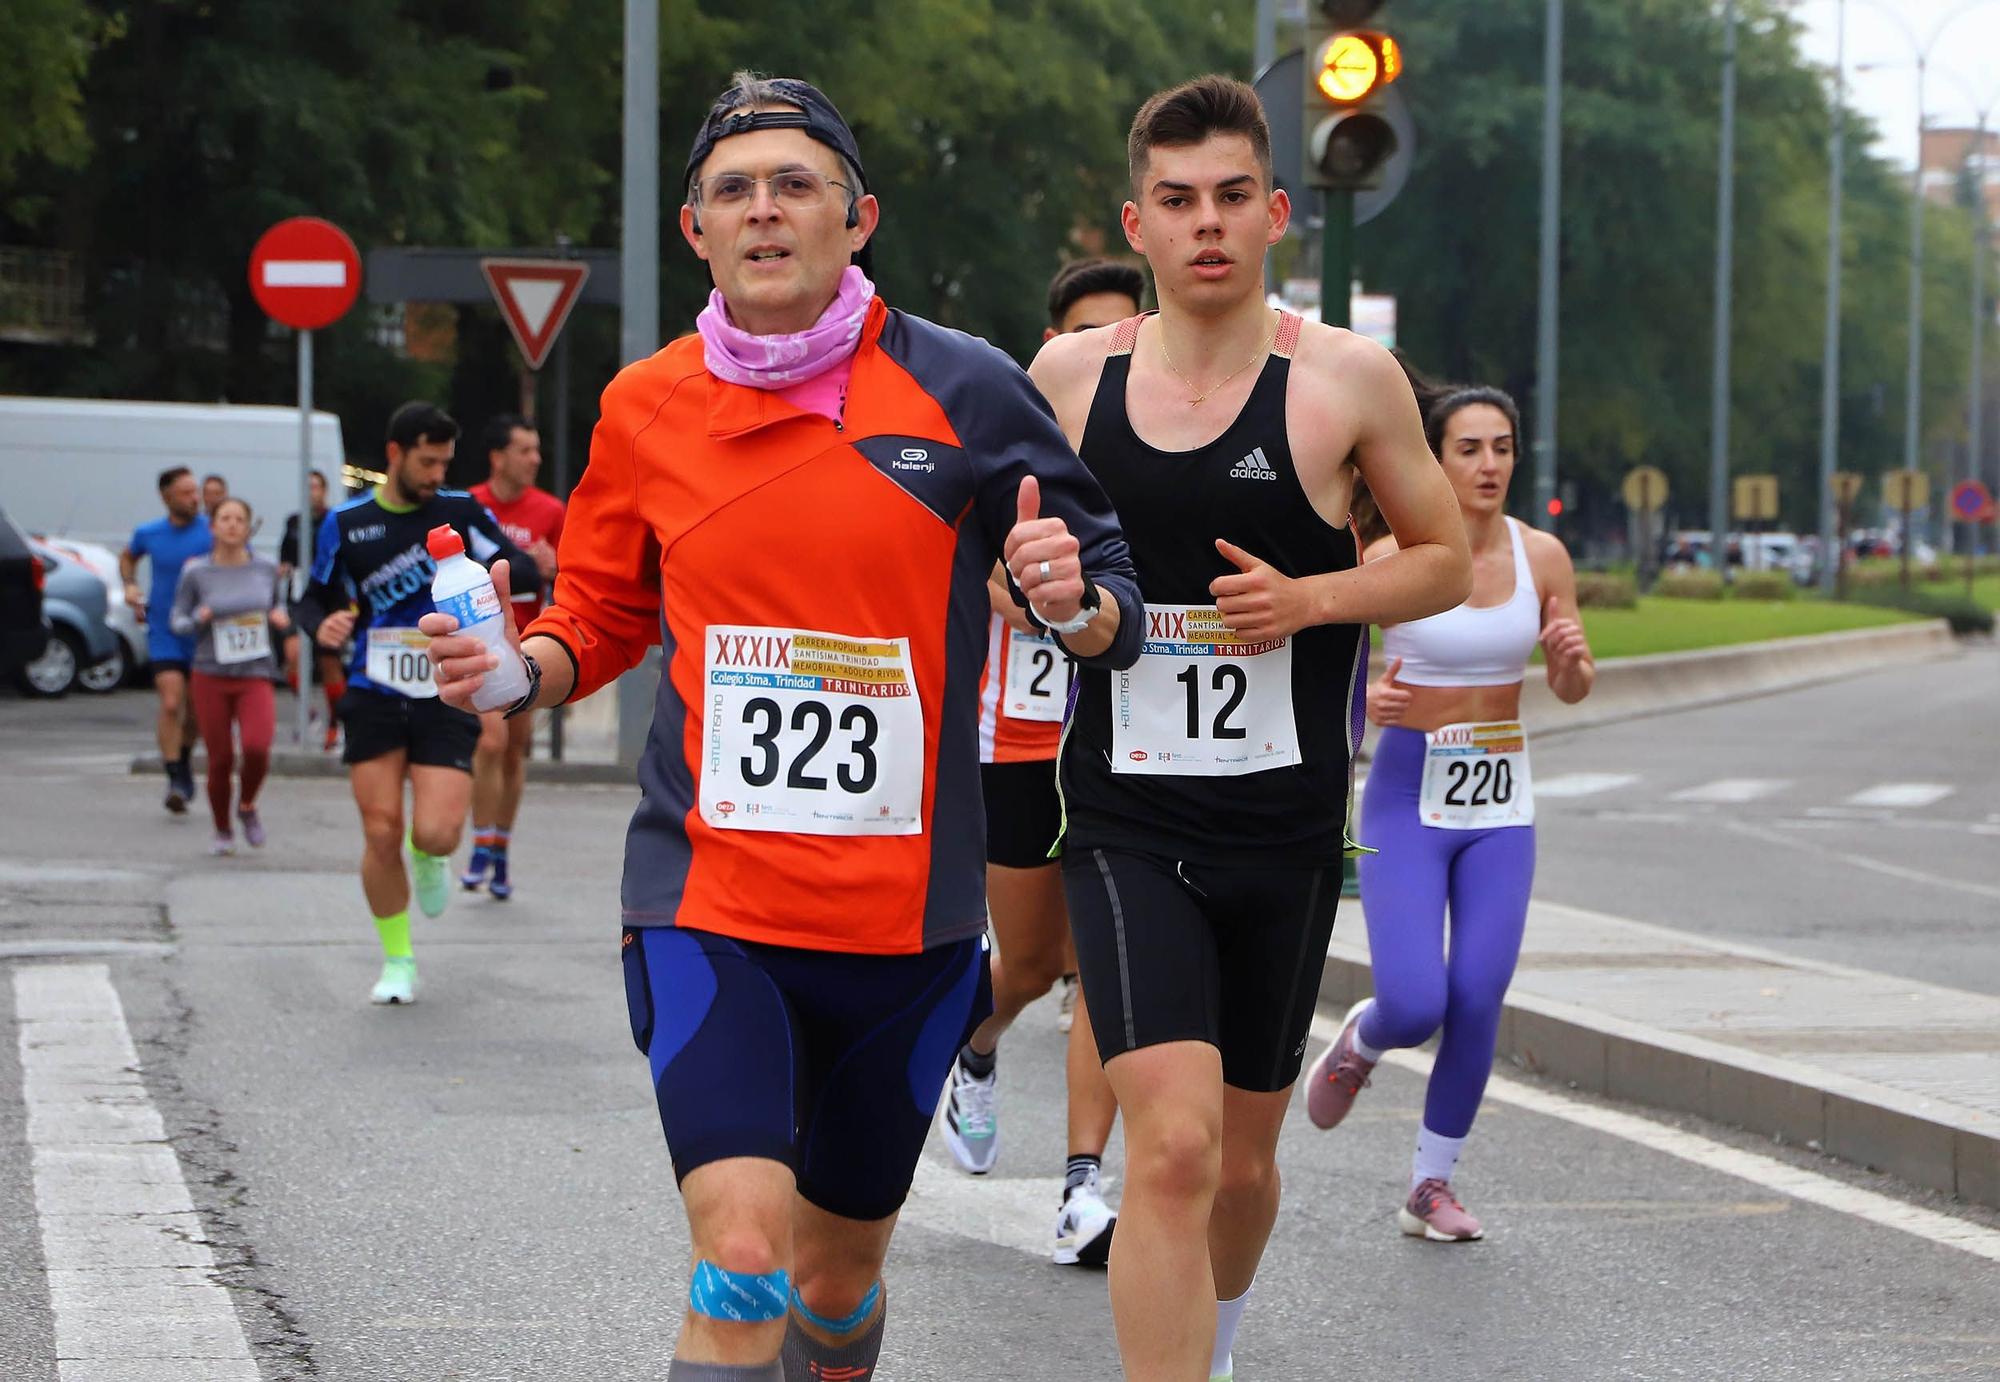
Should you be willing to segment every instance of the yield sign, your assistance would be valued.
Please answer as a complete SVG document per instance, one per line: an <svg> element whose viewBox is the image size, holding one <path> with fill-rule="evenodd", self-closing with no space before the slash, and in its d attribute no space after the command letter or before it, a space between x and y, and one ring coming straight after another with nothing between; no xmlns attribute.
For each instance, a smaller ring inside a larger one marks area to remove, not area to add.
<svg viewBox="0 0 2000 1382"><path fill-rule="evenodd" d="M531 372L540 370L590 273L588 264L574 260L489 258L480 260L481 270Z"/></svg>

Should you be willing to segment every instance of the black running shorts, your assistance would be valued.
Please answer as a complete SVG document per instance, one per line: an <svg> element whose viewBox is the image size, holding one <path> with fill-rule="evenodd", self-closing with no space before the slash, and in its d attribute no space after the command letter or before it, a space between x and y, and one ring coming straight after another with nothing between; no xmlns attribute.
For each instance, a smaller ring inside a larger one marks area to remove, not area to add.
<svg viewBox="0 0 2000 1382"><path fill-rule="evenodd" d="M1101 1058L1178 1040L1199 1040L1219 1048L1226 1085L1254 1092L1285 1090L1299 1075L1341 887L1340 867L1226 866L1186 863L1135 851L1086 847L1069 851L1063 860L1065 890L1077 957Z"/></svg>
<svg viewBox="0 0 2000 1382"><path fill-rule="evenodd" d="M1050 852L1062 830L1061 807L1057 789L1055 761L982 763L981 775L986 821L987 863L1020 870L1041 867L1057 862Z"/></svg>
<svg viewBox="0 0 2000 1382"><path fill-rule="evenodd" d="M346 736L342 762L352 765L399 751L407 752L409 764L453 768L470 773L480 727L478 717L445 704L438 698L412 698L360 688L349 688L335 706Z"/></svg>

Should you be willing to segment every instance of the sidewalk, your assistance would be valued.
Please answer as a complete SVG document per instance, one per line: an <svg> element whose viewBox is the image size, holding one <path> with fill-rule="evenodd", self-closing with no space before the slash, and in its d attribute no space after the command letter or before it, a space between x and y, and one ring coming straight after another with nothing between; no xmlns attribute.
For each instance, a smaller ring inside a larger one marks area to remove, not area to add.
<svg viewBox="0 0 2000 1382"><path fill-rule="evenodd" d="M1817 1149L1980 1204L2000 1207L2000 999L1792 957L1554 904L1532 906L1524 949L1500 1031L1499 1056L1591 1092L1709 1118ZM1336 929L1320 999L1337 1016L1370 990L1365 933L1357 919Z"/></svg>

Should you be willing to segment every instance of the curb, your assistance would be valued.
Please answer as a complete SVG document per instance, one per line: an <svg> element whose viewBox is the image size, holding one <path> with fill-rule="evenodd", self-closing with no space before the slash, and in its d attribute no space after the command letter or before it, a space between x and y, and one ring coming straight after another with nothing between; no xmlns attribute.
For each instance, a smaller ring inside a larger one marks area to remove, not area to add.
<svg viewBox="0 0 2000 1382"><path fill-rule="evenodd" d="M564 785L615 785L637 787L637 768L617 764L567 761L559 762L536 759L528 762L528 782ZM273 752L270 770L271 777L299 779L332 779L346 777L347 767L337 754L312 753L289 750ZM134 775L158 773L162 768L159 754L135 755L128 770ZM191 760L195 769L205 772L206 754L198 749Z"/></svg>
<svg viewBox="0 0 2000 1382"><path fill-rule="evenodd" d="M1931 1100L1783 1059L1757 1056L1740 1048L1652 1028L1580 1007L1513 991L1504 1004L1496 1055L1531 1073L1567 1082L1585 1091L1672 1112L1686 1113L1805 1147L1980 1205L2000 1208L2000 1129ZM1372 974L1365 960L1329 953L1319 988L1320 1011L1337 1023L1351 1004L1373 993Z"/></svg>
<svg viewBox="0 0 2000 1382"><path fill-rule="evenodd" d="M1694 650L1609 659L1598 664L1592 695L1576 706L1563 704L1547 688L1544 667L1529 667L1523 686L1520 717L1531 735L1571 731L1673 711L1694 709L1795 689L1875 670L1893 661L1929 660L1957 655L1958 646L1947 621L1940 619Z"/></svg>

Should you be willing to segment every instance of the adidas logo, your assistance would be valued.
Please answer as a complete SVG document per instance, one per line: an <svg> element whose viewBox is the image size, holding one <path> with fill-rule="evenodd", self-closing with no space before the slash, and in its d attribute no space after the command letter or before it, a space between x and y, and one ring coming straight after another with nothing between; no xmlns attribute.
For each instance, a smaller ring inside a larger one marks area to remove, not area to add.
<svg viewBox="0 0 2000 1382"><path fill-rule="evenodd" d="M1269 462L1260 446L1244 457L1242 461L1229 472L1231 478L1273 481L1278 480L1278 474Z"/></svg>

